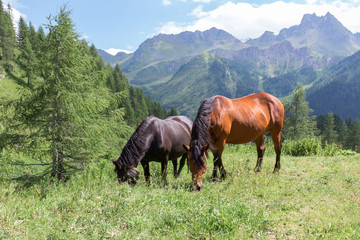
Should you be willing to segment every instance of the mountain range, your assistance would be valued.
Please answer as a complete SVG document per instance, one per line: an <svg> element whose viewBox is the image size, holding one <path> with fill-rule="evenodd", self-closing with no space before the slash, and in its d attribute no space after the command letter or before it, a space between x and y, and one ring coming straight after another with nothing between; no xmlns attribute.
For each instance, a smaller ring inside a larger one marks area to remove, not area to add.
<svg viewBox="0 0 360 240"><path fill-rule="evenodd" d="M357 117L354 111L340 111L338 107L329 105L325 107L312 101L318 101L315 96L321 96L316 91L326 91L327 84L343 84L337 77L341 74L339 69L348 67L347 62L355 62L359 59L355 57L346 58L360 50L360 33L354 34L347 30L331 13L319 17L314 14L307 14L303 16L300 24L281 30L278 35L268 31L259 37L242 42L223 30L214 28L205 31L185 32L178 34L159 34L143 42L135 52L130 54L122 53L113 56L99 49L99 53L106 62L113 65L118 63L132 85L141 86L152 99L159 101L167 108L174 107L182 114L194 117L201 101L205 98L217 94L234 98L261 91L267 91L281 98L290 95L298 83L305 85L307 90L310 106L314 108L316 115L332 111L344 117ZM348 82L358 81L358 86L360 80L355 79L356 74L347 77ZM338 106L347 103L343 102L337 101ZM345 88L351 86L344 83ZM332 86L331 91L337 91ZM342 91L338 96L342 98Z"/></svg>

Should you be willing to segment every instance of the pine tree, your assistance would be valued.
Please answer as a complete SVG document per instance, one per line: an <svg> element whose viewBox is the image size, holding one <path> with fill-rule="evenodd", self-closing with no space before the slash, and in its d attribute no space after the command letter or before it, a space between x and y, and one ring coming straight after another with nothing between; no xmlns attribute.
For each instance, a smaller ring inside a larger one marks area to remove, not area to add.
<svg viewBox="0 0 360 240"><path fill-rule="evenodd" d="M322 141L323 145L326 143L330 144L335 143L336 143L337 135L336 131L335 130L335 122L334 115L333 113L329 113L325 115L324 129L322 135Z"/></svg>
<svg viewBox="0 0 360 240"><path fill-rule="evenodd" d="M168 114L166 115L169 116L178 116L179 115L178 111L174 108L171 108Z"/></svg>
<svg viewBox="0 0 360 240"><path fill-rule="evenodd" d="M117 64L116 63L113 74L114 88L115 92L119 92L130 89L129 88L129 84L127 78L123 74L121 70L119 65Z"/></svg>
<svg viewBox="0 0 360 240"><path fill-rule="evenodd" d="M32 44L32 48L34 51L37 58L38 59L40 59L42 57L42 53L46 51L45 46L46 36L42 27L39 27L36 37L36 39L35 43L30 40L31 44ZM31 27L31 24L30 25Z"/></svg>
<svg viewBox="0 0 360 240"><path fill-rule="evenodd" d="M132 85L130 88L130 100L132 108L134 109L136 125L137 124L139 123L147 117L149 112L147 106L145 97L143 92L141 88L134 88Z"/></svg>
<svg viewBox="0 0 360 240"><path fill-rule="evenodd" d="M350 128L348 134L349 132L347 139L347 147L353 150L360 152L360 121L358 120L356 120L351 123Z"/></svg>
<svg viewBox="0 0 360 240"><path fill-rule="evenodd" d="M314 118L309 115L314 111L308 107L308 103L305 99L305 91L301 84L299 84L292 94L292 102L284 101L285 116L284 120L283 133L286 139L290 138L295 140L307 137L311 137L315 135L316 131L316 122Z"/></svg>
<svg viewBox="0 0 360 240"><path fill-rule="evenodd" d="M21 16L19 24L18 42L20 51L20 55L18 56L17 63L18 61L20 67L25 71L25 76L27 79L27 86L30 86L30 82L33 77L34 77L35 71L37 64L37 59L35 54L32 48L32 46L29 40L29 30L23 18Z"/></svg>
<svg viewBox="0 0 360 240"><path fill-rule="evenodd" d="M89 49L90 51L91 56L92 56L96 59L95 64L96 69L99 70L104 70L105 67L103 59L100 57L94 44L92 44Z"/></svg>
<svg viewBox="0 0 360 240"><path fill-rule="evenodd" d="M10 70L11 62L14 58L14 53L16 44L16 40L15 31L12 24L12 10L9 4L6 11L4 11L2 3L2 1L0 0L0 61L2 60L7 70Z"/></svg>
<svg viewBox="0 0 360 240"><path fill-rule="evenodd" d="M18 38L17 38L19 46L23 45L24 39L28 38L29 34L29 30L27 25L23 17L21 15L19 22Z"/></svg>
<svg viewBox="0 0 360 240"><path fill-rule="evenodd" d="M347 145L347 140L349 132L348 126L347 126L345 122L343 122L341 127L339 131L338 132L338 136L337 141L342 147L343 148L350 148Z"/></svg>
<svg viewBox="0 0 360 240"><path fill-rule="evenodd" d="M32 23L30 21L29 26L29 31L28 35L30 43L31 43L32 47L35 51L39 51L40 47L39 46L40 41L39 43L38 39L39 41L38 34L35 29Z"/></svg>
<svg viewBox="0 0 360 240"><path fill-rule="evenodd" d="M150 105L151 106L147 108L151 109L149 111L149 115L153 115L158 117L159 118L163 119L167 117L166 109L165 109L161 106L160 102L159 102L154 101L153 103L149 97L150 101L150 104L148 106Z"/></svg>
<svg viewBox="0 0 360 240"><path fill-rule="evenodd" d="M123 107L125 111L124 119L125 119L127 123L131 126L135 126L137 122L136 123L135 112L132 106L131 105L129 97L129 92L127 92L127 94L123 101Z"/></svg>
<svg viewBox="0 0 360 240"><path fill-rule="evenodd" d="M130 101L130 92L129 83L126 77L122 72L118 63L113 69L109 63L105 68L107 73L104 78L105 78L105 84L115 95L117 100L118 108L123 109L125 113L124 118L130 126L135 126L137 122L135 116L135 112L132 105Z"/></svg>
<svg viewBox="0 0 360 240"><path fill-rule="evenodd" d="M74 32L70 14L65 8L61 8L59 14L53 17L49 16L49 23L46 25L48 32L44 45L46 50L41 55L40 63L43 80L33 91L25 91L20 100L7 104L7 110L11 105L10 112L14 110L14 116L6 122L6 129L1 135L1 145L11 146L15 143L19 144L22 150L32 154L35 159L41 159L43 165L47 164L51 181L65 181L67 175L81 168L92 159L108 155L111 147L122 145L123 139L127 134L128 128L123 119L123 112L113 107L115 101L109 90L103 87L102 71L94 70L95 58L89 55L83 41L78 41L78 34Z"/></svg>
<svg viewBox="0 0 360 240"><path fill-rule="evenodd" d="M114 84L113 69L111 65L109 64L108 63L105 67L105 84L112 92L116 92L113 90L115 89Z"/></svg>

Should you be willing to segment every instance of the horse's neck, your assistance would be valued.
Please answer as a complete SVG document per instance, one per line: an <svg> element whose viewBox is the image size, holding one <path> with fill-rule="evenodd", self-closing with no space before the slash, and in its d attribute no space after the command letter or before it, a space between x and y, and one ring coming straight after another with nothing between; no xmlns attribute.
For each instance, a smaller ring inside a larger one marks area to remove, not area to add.
<svg viewBox="0 0 360 240"><path fill-rule="evenodd" d="M131 139L132 142L128 147L126 155L128 155L125 157L131 157L131 161L127 161L126 165L136 165L133 167L137 167L140 162L144 157L151 145L152 141L152 137L153 136L149 137L142 142L141 143L133 139ZM122 161L126 161L124 156L122 160Z"/></svg>

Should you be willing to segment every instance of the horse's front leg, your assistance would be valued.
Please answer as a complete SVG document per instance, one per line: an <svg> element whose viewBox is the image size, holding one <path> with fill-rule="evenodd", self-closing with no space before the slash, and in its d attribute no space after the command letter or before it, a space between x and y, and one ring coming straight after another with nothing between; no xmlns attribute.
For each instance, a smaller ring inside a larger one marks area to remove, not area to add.
<svg viewBox="0 0 360 240"><path fill-rule="evenodd" d="M144 170L145 179L148 185L149 183L150 185L150 175L149 166L149 162L141 161L142 166Z"/></svg>
<svg viewBox="0 0 360 240"><path fill-rule="evenodd" d="M220 155L218 162L220 173L220 177L221 179L225 179L226 175L227 174L225 169L223 165L221 156Z"/></svg>
<svg viewBox="0 0 360 240"><path fill-rule="evenodd" d="M215 181L217 177L218 166L218 162L219 156L216 154L214 154L213 164L214 166L212 176L212 180Z"/></svg>
<svg viewBox="0 0 360 240"><path fill-rule="evenodd" d="M216 165L216 168L219 168L220 172L220 179L224 179L226 177L226 173L223 163L222 165L222 160L221 155L217 154L215 155L214 156L214 166L213 179L213 181L216 177L217 171L215 168ZM215 178L214 177L215 174Z"/></svg>
<svg viewBox="0 0 360 240"><path fill-rule="evenodd" d="M180 162L179 170L178 170L176 178L177 176L178 178L181 172L183 167L184 167L185 163L185 161L188 157L188 153L186 151L182 156Z"/></svg>
<svg viewBox="0 0 360 240"><path fill-rule="evenodd" d="M224 179L226 177L226 173L227 174L225 169L223 165L221 155L215 154L214 157L214 167L212 179L215 180L216 180L217 176L217 171L218 167L220 171L220 179Z"/></svg>
<svg viewBox="0 0 360 240"><path fill-rule="evenodd" d="M220 173L220 178L223 179L226 177L226 173L225 169L223 165L221 156L226 143L226 139L224 136L223 140L217 142L217 144L215 144L216 149L217 149L215 153L214 154L214 167L212 179L215 180L217 176L217 170L219 167Z"/></svg>

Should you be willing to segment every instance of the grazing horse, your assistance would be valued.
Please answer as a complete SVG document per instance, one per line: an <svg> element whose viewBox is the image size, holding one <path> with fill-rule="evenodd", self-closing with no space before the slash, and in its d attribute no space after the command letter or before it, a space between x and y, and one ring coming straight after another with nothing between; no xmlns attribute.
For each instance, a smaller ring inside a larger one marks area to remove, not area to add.
<svg viewBox="0 0 360 240"><path fill-rule="evenodd" d="M126 144L120 156L115 162L114 158L112 161L115 167L119 183L127 181L131 184L135 184L138 179L138 172L136 168L140 162L144 170L144 174L147 182L149 182L150 175L149 168L149 162L152 161L161 162L161 169L163 180L166 181L167 169L168 160L172 160L174 167L174 176L177 177L181 172L188 154L183 148L183 144L188 144L190 141L192 122L188 117L182 116L177 116L169 117L164 120L151 116L141 122ZM177 158L182 156L178 172L177 170Z"/></svg>
<svg viewBox="0 0 360 240"><path fill-rule="evenodd" d="M257 148L258 156L255 171L260 171L263 159L265 148L263 140L263 135L267 129L270 133L273 141L276 154L276 160L274 172L277 172L280 168L281 140L281 132L283 124L284 114L284 109L282 103L275 97L267 93L255 93L242 98L235 99L231 99L221 96L214 96L205 100L200 106L192 128L190 146L184 145L185 150L189 152L189 164L195 189L200 190L202 186L202 180L206 170L206 161L207 151L209 147L214 156L214 168L212 177L214 180L217 176L217 169L220 169L221 178L226 177L226 172L222 163L221 157L226 143L237 144L247 143L251 141L255 141Z"/></svg>

